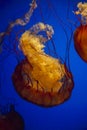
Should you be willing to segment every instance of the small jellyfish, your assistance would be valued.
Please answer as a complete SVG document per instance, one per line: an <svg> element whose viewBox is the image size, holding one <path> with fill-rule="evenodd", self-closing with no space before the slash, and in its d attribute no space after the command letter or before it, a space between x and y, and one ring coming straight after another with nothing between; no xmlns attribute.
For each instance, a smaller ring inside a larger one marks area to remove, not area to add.
<svg viewBox="0 0 87 130"><path fill-rule="evenodd" d="M81 14L79 15L81 15L81 21L80 19L81 25L78 27L77 27L74 33L74 42L75 48L80 57L86 62L87 62L87 3L83 3L81 2L77 4L78 9L79 10L74 13L77 15Z"/></svg>
<svg viewBox="0 0 87 130"><path fill-rule="evenodd" d="M0 109L1 107L0 112L0 129L3 130L24 130L24 120L23 119L17 111L16 113L15 106L12 104L11 103L9 107L7 106L1 106ZM4 108L4 112L3 110Z"/></svg>

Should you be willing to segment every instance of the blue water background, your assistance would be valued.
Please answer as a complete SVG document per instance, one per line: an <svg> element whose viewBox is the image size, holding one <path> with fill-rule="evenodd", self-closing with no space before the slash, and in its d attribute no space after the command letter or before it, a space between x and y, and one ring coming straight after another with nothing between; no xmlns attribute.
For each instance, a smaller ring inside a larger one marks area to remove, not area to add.
<svg viewBox="0 0 87 130"><path fill-rule="evenodd" d="M25 130L87 130L87 63L84 62L78 55L75 49L74 48L74 43L72 38L69 55L70 59L70 65L74 80L74 88L72 92L72 94L69 100L62 104L58 106L50 108L43 108L30 103L22 99L15 90L15 89L12 83L11 76L18 62L16 56L12 53L5 55L5 58L2 54L0 57L1 61L0 66L0 103L4 102L8 102L9 97L10 98L16 101L15 105L16 111L17 111L21 114L24 120L25 124ZM20 17L28 11L30 0L0 0L0 32L2 32L6 30L6 28L10 22ZM53 16L53 13L51 9L47 6L46 1L47 0L41 0L41 6L43 13L45 22L53 26L55 32L53 37L58 55L62 57L63 59L65 58L66 40L66 36L62 27L61 28L61 23L58 23L55 16ZM65 25L67 24L75 31L76 27L74 25L75 21L79 27L79 22L76 17L73 13L72 11L77 9L76 6L79 1L80 3L80 0L50 0L50 1L53 5L54 6L59 17L63 20L64 24L63 24L66 29L69 38L71 35L71 30ZM31 17L31 21L30 22L25 29L29 28L34 24L40 21L41 21L40 10L37 8L34 13L34 16ZM84 1L82 2L87 2L87 1L82 0Z"/></svg>

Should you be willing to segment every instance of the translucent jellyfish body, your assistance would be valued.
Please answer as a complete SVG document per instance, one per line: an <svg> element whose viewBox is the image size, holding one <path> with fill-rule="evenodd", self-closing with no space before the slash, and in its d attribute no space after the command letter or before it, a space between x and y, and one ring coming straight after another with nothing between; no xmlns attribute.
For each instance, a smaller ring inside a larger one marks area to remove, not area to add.
<svg viewBox="0 0 87 130"><path fill-rule="evenodd" d="M81 21L80 19L81 25L78 27L77 27L74 33L74 42L75 48L80 57L86 62L87 62L87 3L84 3L80 2L79 4L78 2L77 8L78 6L78 11L75 12L76 15L81 15Z"/></svg>
<svg viewBox="0 0 87 130"><path fill-rule="evenodd" d="M51 39L54 32L52 27L46 24L40 23L39 23L35 25L27 31L23 33L20 39L20 42L19 47L25 56L25 58L22 62L18 64L12 76L12 79L15 87L20 96L28 101L36 104L41 106L48 107L57 105L64 102L66 100L70 97L72 90L73 86L73 82L72 75L65 66L65 65L60 62L60 60L49 55L44 52L45 42ZM41 31L45 31L46 35L46 36L41 35L37 34L41 32Z"/></svg>

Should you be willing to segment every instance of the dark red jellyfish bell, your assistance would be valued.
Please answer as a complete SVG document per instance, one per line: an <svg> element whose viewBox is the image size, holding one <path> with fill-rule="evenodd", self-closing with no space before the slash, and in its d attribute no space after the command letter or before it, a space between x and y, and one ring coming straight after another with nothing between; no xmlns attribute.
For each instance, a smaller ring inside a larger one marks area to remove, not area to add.
<svg viewBox="0 0 87 130"><path fill-rule="evenodd" d="M74 35L74 42L75 48L80 57L86 62L87 62L87 3L83 3L81 2L77 4L78 9L79 10L74 13L77 15L79 15L80 13L81 17L81 25L75 30Z"/></svg>
<svg viewBox="0 0 87 130"><path fill-rule="evenodd" d="M80 57L86 62L87 62L87 25L82 25L76 29L74 35L74 42L75 48Z"/></svg>
<svg viewBox="0 0 87 130"><path fill-rule="evenodd" d="M10 105L10 110L7 112L3 111L5 112L3 114L0 110L0 130L24 130L24 121L18 112L15 111L14 106L15 105ZM2 108L3 110L3 107Z"/></svg>

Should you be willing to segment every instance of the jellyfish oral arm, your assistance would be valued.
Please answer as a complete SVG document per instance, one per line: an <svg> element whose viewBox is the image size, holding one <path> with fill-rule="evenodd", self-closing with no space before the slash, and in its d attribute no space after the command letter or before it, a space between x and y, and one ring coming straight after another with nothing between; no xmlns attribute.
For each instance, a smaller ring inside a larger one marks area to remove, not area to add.
<svg viewBox="0 0 87 130"><path fill-rule="evenodd" d="M36 35L40 32L43 31L45 31L47 36L47 38L42 38L45 39L41 41L42 43L47 41L51 39L53 34L54 34L54 32L53 27L47 24L45 24L41 22L38 23L34 25L32 26L34 27L32 27L28 30ZM41 35L40 36L41 38Z"/></svg>
<svg viewBox="0 0 87 130"><path fill-rule="evenodd" d="M36 0L32 0L32 3L30 4L30 8L28 12L24 15L23 19L20 18L18 19L10 25L10 29L11 28L18 24L23 26L27 24L27 22L28 24L33 13L35 8L37 7Z"/></svg>
<svg viewBox="0 0 87 130"><path fill-rule="evenodd" d="M1 32L0 35L0 44L2 41L4 36L10 32L12 28L16 25L19 25L24 26L29 23L31 17L33 13L35 8L37 7L36 0L32 0L32 3L30 4L30 8L28 12L26 13L22 19L20 18L17 19L9 24L5 32Z"/></svg>
<svg viewBox="0 0 87 130"><path fill-rule="evenodd" d="M34 11L34 10L37 6L36 2L37 1L33 0L31 4L30 5L31 7L27 13L25 14L23 19L17 19L14 23L14 25L18 24L23 26L27 24L28 23L29 23L31 17Z"/></svg>
<svg viewBox="0 0 87 130"><path fill-rule="evenodd" d="M83 3L81 2L77 4L78 10L78 11L73 12L77 15L81 14L79 15L81 15L82 24L86 25L87 23L87 3Z"/></svg>

